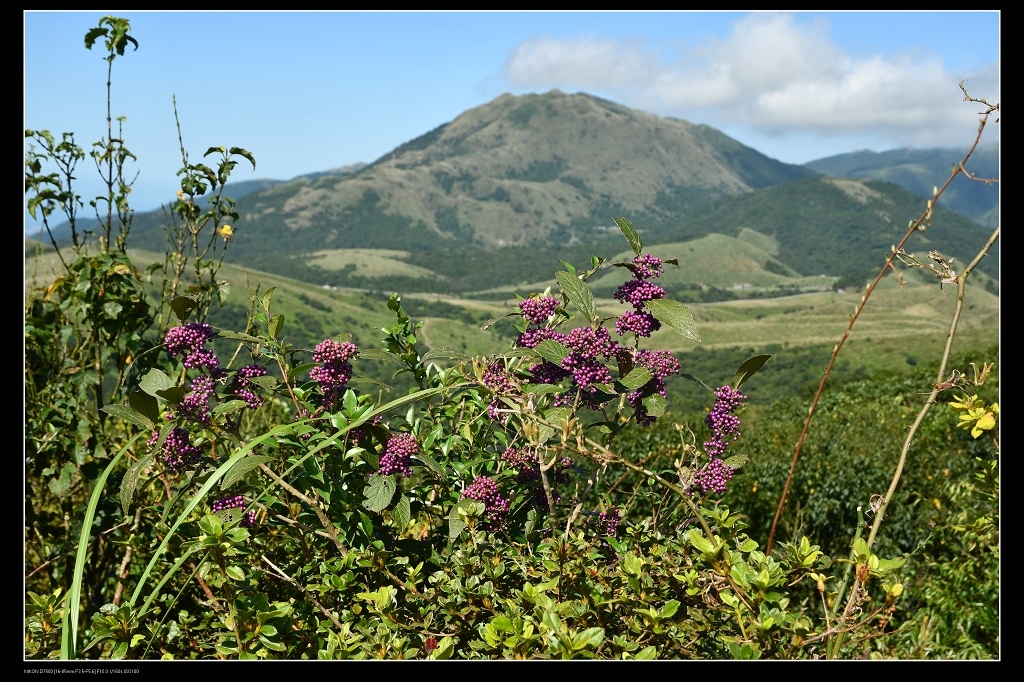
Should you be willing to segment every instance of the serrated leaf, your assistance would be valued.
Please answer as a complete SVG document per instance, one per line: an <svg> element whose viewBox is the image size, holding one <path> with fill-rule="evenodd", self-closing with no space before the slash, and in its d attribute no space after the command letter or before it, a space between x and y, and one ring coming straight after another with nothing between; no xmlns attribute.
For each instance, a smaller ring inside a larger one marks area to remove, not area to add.
<svg viewBox="0 0 1024 682"><path fill-rule="evenodd" d="M362 376L357 376L350 379L350 384L355 386L366 385L372 385L377 386L389 391L393 389L392 386L376 379Z"/></svg>
<svg viewBox="0 0 1024 682"><path fill-rule="evenodd" d="M549 409L544 412L544 416L545 420L556 425L563 426L572 415L572 410L568 407L555 407Z"/></svg>
<svg viewBox="0 0 1024 682"><path fill-rule="evenodd" d="M232 507L216 511L213 515L220 519L224 526L234 525L241 521L245 511L241 508L236 507Z"/></svg>
<svg viewBox="0 0 1024 682"><path fill-rule="evenodd" d="M562 392L566 389L557 384L528 384L523 387L524 392L532 394L546 394L551 393Z"/></svg>
<svg viewBox="0 0 1024 682"><path fill-rule="evenodd" d="M635 254L640 257L642 251L643 243L637 232L631 222L624 218L614 218L614 221L617 225L622 233L626 238Z"/></svg>
<svg viewBox="0 0 1024 682"><path fill-rule="evenodd" d="M470 357L464 352L460 350L445 346L444 346L429 351L422 356L422 360L427 360L437 358L464 360Z"/></svg>
<svg viewBox="0 0 1024 682"><path fill-rule="evenodd" d="M746 455L736 455L726 458L722 463L735 470L740 468L749 461L749 457Z"/></svg>
<svg viewBox="0 0 1024 682"><path fill-rule="evenodd" d="M276 289L276 287L270 287L263 296L261 300L262 307L265 312L269 312L270 303L273 293Z"/></svg>
<svg viewBox="0 0 1024 682"><path fill-rule="evenodd" d="M243 333L224 330L218 330L218 336L226 339L239 340L251 343L263 343L265 340Z"/></svg>
<svg viewBox="0 0 1024 682"><path fill-rule="evenodd" d="M171 301L170 308L182 323L199 307L199 302L190 297L180 296Z"/></svg>
<svg viewBox="0 0 1024 682"><path fill-rule="evenodd" d="M449 523L449 542L454 542L466 527L467 524L462 520L456 517L448 517Z"/></svg>
<svg viewBox="0 0 1024 682"><path fill-rule="evenodd" d="M405 366L401 359L389 352L379 349L367 349L359 352L356 356L360 359L377 360L385 360L400 366Z"/></svg>
<svg viewBox="0 0 1024 682"><path fill-rule="evenodd" d="M543 341L534 348L535 353L545 359L552 363L560 366L563 359L569 355L571 351L564 345L552 339L548 339Z"/></svg>
<svg viewBox="0 0 1024 682"><path fill-rule="evenodd" d="M379 512L388 507L391 503L398 486L393 475L383 476L378 474L371 477L363 491L364 498L363 502L363 506L368 509L375 512Z"/></svg>
<svg viewBox="0 0 1024 682"><path fill-rule="evenodd" d="M181 403L188 390L183 386L175 386L170 388L158 391L156 395L175 405Z"/></svg>
<svg viewBox="0 0 1024 682"><path fill-rule="evenodd" d="M559 271L555 273L556 279L566 296L591 323L596 323L598 319L593 294L588 286L574 275L565 271Z"/></svg>
<svg viewBox="0 0 1024 682"><path fill-rule="evenodd" d="M247 403L243 400L238 399L234 399L226 402L220 403L212 410L212 415L231 414L245 407Z"/></svg>
<svg viewBox="0 0 1024 682"><path fill-rule="evenodd" d="M220 484L221 490L226 489L239 480L250 471L256 468L261 464L274 460L276 458L271 455L250 455L238 459L235 463L224 476Z"/></svg>
<svg viewBox="0 0 1024 682"><path fill-rule="evenodd" d="M716 391L701 380L693 375L686 373L680 372L680 376L695 382L699 384L710 392L715 393Z"/></svg>
<svg viewBox="0 0 1024 682"><path fill-rule="evenodd" d="M657 392L641 399L646 412L649 416L657 418L663 415L667 407L667 402L665 398Z"/></svg>
<svg viewBox="0 0 1024 682"><path fill-rule="evenodd" d="M154 397L140 390L136 390L129 393L128 405L140 415L148 419L154 424L160 420L159 404Z"/></svg>
<svg viewBox="0 0 1024 682"><path fill-rule="evenodd" d="M113 404L102 407L101 411L134 424L146 430L154 430L154 423L144 415L140 414L134 409L126 405Z"/></svg>
<svg viewBox="0 0 1024 682"><path fill-rule="evenodd" d="M155 453L150 453L143 456L128 469L122 479L119 495L123 513L125 516L129 516L130 507L134 494L137 483L142 471L152 463L155 458Z"/></svg>
<svg viewBox="0 0 1024 682"><path fill-rule="evenodd" d="M634 367L627 375L622 377L618 383L622 384L627 390L632 391L638 389L647 383L651 379L652 375L649 369L641 366L642 367Z"/></svg>
<svg viewBox="0 0 1024 682"><path fill-rule="evenodd" d="M246 380L250 383L255 384L265 389L272 390L278 386L279 381L276 377L269 375L264 375L262 376L251 377Z"/></svg>
<svg viewBox="0 0 1024 682"><path fill-rule="evenodd" d="M435 460L424 452L421 452L413 456L427 466L428 469L437 474L440 478L444 479L446 476L444 468Z"/></svg>
<svg viewBox="0 0 1024 682"><path fill-rule="evenodd" d="M174 382L170 377L159 369L153 368L148 371L142 378L139 386L141 390L150 395L158 397L160 392L174 387Z"/></svg>
<svg viewBox="0 0 1024 682"><path fill-rule="evenodd" d="M400 533L406 528L411 518L411 508L409 499L405 495L401 495L397 503L390 513Z"/></svg>
<svg viewBox="0 0 1024 682"><path fill-rule="evenodd" d="M284 323L284 314L277 314L272 317L268 325L268 333L271 338L277 338L278 335Z"/></svg>
<svg viewBox="0 0 1024 682"><path fill-rule="evenodd" d="M745 361L738 369L735 375L732 387L736 390L763 366L772 356L768 354L754 356Z"/></svg>
<svg viewBox="0 0 1024 682"><path fill-rule="evenodd" d="M690 309L684 305L676 301L668 299L656 299L644 302L644 306L661 322L667 325L679 334L699 342L700 340Z"/></svg>
<svg viewBox="0 0 1024 682"><path fill-rule="evenodd" d="M501 353L501 357L507 357L512 358L517 357L538 356L534 348L517 347L506 350Z"/></svg>

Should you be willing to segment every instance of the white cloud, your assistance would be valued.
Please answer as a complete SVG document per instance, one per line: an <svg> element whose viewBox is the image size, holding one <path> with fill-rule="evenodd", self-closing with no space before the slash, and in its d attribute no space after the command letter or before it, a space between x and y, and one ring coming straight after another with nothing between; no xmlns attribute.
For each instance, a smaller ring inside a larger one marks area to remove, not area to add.
<svg viewBox="0 0 1024 682"><path fill-rule="evenodd" d="M939 56L911 51L899 54L854 59L831 41L827 20L797 22L793 15L755 13L737 20L729 37L696 46L681 46L674 55L665 55L646 49L642 41L589 38L567 40L533 39L518 46L509 57L505 75L518 86L597 92L628 105L658 114L711 123L715 126L738 125L769 135L808 134L835 136L864 134L900 145L931 146L960 145L978 119L979 107L965 103L957 84L962 77L946 72ZM998 103L998 66L993 64L983 72L969 75L968 91Z"/></svg>
<svg viewBox="0 0 1024 682"><path fill-rule="evenodd" d="M528 87L556 87L560 84L571 84L578 88L614 88L632 86L656 75L657 56L644 51L641 42L586 38L561 41L548 38L529 39L513 50L506 64L507 75L513 82Z"/></svg>

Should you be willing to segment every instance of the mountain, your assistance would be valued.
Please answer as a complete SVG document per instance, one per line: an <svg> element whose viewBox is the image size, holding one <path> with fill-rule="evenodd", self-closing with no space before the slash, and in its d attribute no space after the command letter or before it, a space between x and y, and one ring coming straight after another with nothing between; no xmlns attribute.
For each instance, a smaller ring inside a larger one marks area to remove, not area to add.
<svg viewBox="0 0 1024 682"><path fill-rule="evenodd" d="M762 267L792 276L857 276L874 269L925 206L920 197L895 182L836 177L883 167L886 162L857 164L844 157L880 158L909 169L895 178L935 181L949 175L898 155L866 153L831 158L827 176L814 167L779 163L710 127L644 113L586 94L566 94L556 90L543 94L503 95L399 147L369 165L307 175L250 190L250 185L229 183L226 194L235 198L240 217L228 261L322 285L459 293L548 279L562 258L576 263L589 262L590 254L611 255L622 248L622 238L612 219L624 215L635 224L646 244L677 244L716 233L733 237L753 231L778 248ZM934 249L962 260L974 254L952 253L956 247L980 245L990 230L947 210L941 201L926 234L917 235L908 249ZM162 211L135 214L131 235L133 247L161 252L165 243ZM982 267L998 278L998 258L989 258ZM366 249L388 250L368 259Z"/></svg>
<svg viewBox="0 0 1024 682"><path fill-rule="evenodd" d="M828 157L805 164L807 168L832 176L883 180L895 183L923 197L931 198L935 187L943 184L953 168L963 160L965 150L947 149L921 149L905 148L878 153L868 150ZM993 229L999 221L999 186L997 182L990 184L959 175L944 192L938 204ZM964 168L978 179L999 179L999 148L995 144L976 148Z"/></svg>
<svg viewBox="0 0 1024 682"><path fill-rule="evenodd" d="M489 247L584 243L606 239L614 216L629 215L652 230L669 229L708 201L817 175L810 169L773 160L709 127L638 111L589 95L552 91L541 95L501 96L401 146L357 172L345 175L295 179L239 198L237 207L246 239L237 239L236 256L261 250L268 239L276 251L295 253L330 248L374 248L435 250L461 244ZM145 230L137 215L133 235L143 241ZM136 242L148 249L158 245Z"/></svg>

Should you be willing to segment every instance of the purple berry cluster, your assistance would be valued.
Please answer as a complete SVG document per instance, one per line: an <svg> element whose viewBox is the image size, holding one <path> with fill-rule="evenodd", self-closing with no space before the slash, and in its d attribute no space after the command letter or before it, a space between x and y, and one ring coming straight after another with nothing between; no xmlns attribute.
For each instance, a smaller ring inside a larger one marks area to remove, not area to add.
<svg viewBox="0 0 1024 682"><path fill-rule="evenodd" d="M540 467L535 451L529 447L518 448L508 447L502 455L503 462L517 472L516 482L520 484L527 484L535 501L544 512L549 511L546 495L543 490ZM571 479L569 473L575 465L571 457L563 457L552 469L548 479L552 485L569 483ZM561 501L561 497L552 491L553 500L557 502Z"/></svg>
<svg viewBox="0 0 1024 682"><path fill-rule="evenodd" d="M185 325L169 329L165 337L165 344L168 352L175 356L182 355L184 367L191 369L206 368L215 373L219 367L218 357L210 350L205 348L206 342L213 338L214 334L212 327L208 324L202 323L190 323Z"/></svg>
<svg viewBox="0 0 1024 682"><path fill-rule="evenodd" d="M713 492L711 493L721 494L726 491L728 482L733 475L734 471L731 467L725 465L723 460L719 458L712 458L710 462L702 469L695 474L694 481L697 486L705 493Z"/></svg>
<svg viewBox="0 0 1024 682"><path fill-rule="evenodd" d="M497 485L491 478L483 476L477 476L472 483L463 490L462 497L482 502L485 506L485 515L487 519L489 529L496 530L502 526L510 508L509 502L501 496Z"/></svg>
<svg viewBox="0 0 1024 682"><path fill-rule="evenodd" d="M703 492L724 493L734 472L732 468L725 464L723 456L729 445L740 437L740 419L733 413L746 404L747 396L729 386L723 386L716 390L716 400L711 410L704 420L712 432L712 438L703 444L705 452L710 458L710 462L695 475L695 483Z"/></svg>
<svg viewBox="0 0 1024 682"><path fill-rule="evenodd" d="M599 514L599 521L601 529L605 536L615 536L622 522L621 513L616 507L610 507Z"/></svg>
<svg viewBox="0 0 1024 682"><path fill-rule="evenodd" d="M619 286L612 294L615 299L633 306L634 310L625 312L616 322L616 332L620 337L629 332L641 337L648 337L661 327L661 323L650 313L645 310L644 305L647 301L664 298L666 294L664 289L647 280L661 276L663 269L663 261L655 256L648 254L634 257L632 266L633 278Z"/></svg>
<svg viewBox="0 0 1024 682"><path fill-rule="evenodd" d="M196 465L201 461L202 449L191 444L188 431L179 427L175 427L168 434L163 443L161 460L166 467L173 472L179 472ZM148 447L152 449L159 439L159 432L154 432L147 442Z"/></svg>
<svg viewBox="0 0 1024 682"><path fill-rule="evenodd" d="M245 509L247 505L245 498L241 495L222 498L214 502L211 506L211 510L215 513L219 511L235 508ZM239 523L241 527L252 528L256 523L255 510L249 510L243 517Z"/></svg>
<svg viewBox="0 0 1024 682"><path fill-rule="evenodd" d="M710 457L720 457L731 442L736 440L741 435L739 429L740 419L732 413L746 404L747 396L729 386L723 386L716 390L716 400L710 412L705 418L705 422L712 432L712 437L710 441L704 443L704 450Z"/></svg>
<svg viewBox="0 0 1024 682"><path fill-rule="evenodd" d="M502 418L498 411L502 404L498 398L498 394L507 392L513 389L515 385L510 376L503 362L494 362L489 364L484 373L482 379L483 383L493 392L494 397L488 406L488 415L492 420L507 421L507 415Z"/></svg>
<svg viewBox="0 0 1024 682"><path fill-rule="evenodd" d="M358 353L358 347L352 342L338 342L330 339L326 339L315 346L312 358L314 362L320 363L320 367L314 367L310 372L310 379L319 384L326 403L332 404L343 395L346 386L352 375L353 367L348 361Z"/></svg>
<svg viewBox="0 0 1024 682"><path fill-rule="evenodd" d="M548 321L560 304L559 300L553 297L548 297L542 296L540 297L525 299L519 303L519 308L523 317L529 324L538 325L543 325Z"/></svg>
<svg viewBox="0 0 1024 682"><path fill-rule="evenodd" d="M627 398L635 411L635 417L638 423L644 425L651 425L657 419L648 414L642 401L646 395L650 395L652 390L666 398L665 378L680 372L680 362L668 351L650 351L641 349L636 351L633 364L637 367L645 367L651 372L652 378L645 386L645 391L637 390L628 394Z"/></svg>
<svg viewBox="0 0 1024 682"><path fill-rule="evenodd" d="M203 425L210 425L210 399L214 393L214 380L206 375L199 375L192 380L190 390L178 405L175 414L176 418L194 422Z"/></svg>
<svg viewBox="0 0 1024 682"><path fill-rule="evenodd" d="M413 473L411 461L412 456L418 453L419 446L413 435L407 433L393 434L389 439L384 453L381 457L378 473L383 476L396 474L401 477L409 477Z"/></svg>
<svg viewBox="0 0 1024 682"><path fill-rule="evenodd" d="M258 365L248 365L239 369L235 376L236 387L234 393L246 402L248 408L252 409L256 409L262 406L263 402L263 398L254 392L251 387L252 385L249 379L267 375L267 369Z"/></svg>

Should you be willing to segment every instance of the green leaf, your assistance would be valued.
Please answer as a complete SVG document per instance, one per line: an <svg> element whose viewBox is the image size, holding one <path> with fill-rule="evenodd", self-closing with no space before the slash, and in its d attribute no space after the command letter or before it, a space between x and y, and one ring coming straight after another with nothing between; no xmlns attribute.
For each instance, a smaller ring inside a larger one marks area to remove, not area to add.
<svg viewBox="0 0 1024 682"><path fill-rule="evenodd" d="M466 353L460 350L445 346L443 346L436 349L433 349L424 354L421 359L424 361L436 358L463 360L470 358Z"/></svg>
<svg viewBox="0 0 1024 682"><path fill-rule="evenodd" d="M128 404L132 408L140 415L148 419L154 424L160 421L160 412L157 400L152 396L140 390L134 390L129 395Z"/></svg>
<svg viewBox="0 0 1024 682"><path fill-rule="evenodd" d="M123 515L129 516L130 507L141 472L153 462L155 458L155 453L149 453L138 460L128 469L122 479L119 494Z"/></svg>
<svg viewBox="0 0 1024 682"><path fill-rule="evenodd" d="M411 508L409 499L405 495L401 495L396 505L391 511L391 515L396 525L398 532L401 533L407 527L411 517Z"/></svg>
<svg viewBox="0 0 1024 682"><path fill-rule="evenodd" d="M160 392L174 387L174 382L170 377L159 369L153 368L148 371L142 378L140 382L140 389L149 395L160 397Z"/></svg>
<svg viewBox="0 0 1024 682"><path fill-rule="evenodd" d="M253 155L247 150L243 148L237 147L231 147L229 150L229 154L234 155L238 155L243 157L250 161L252 165L254 172L256 168L256 162Z"/></svg>
<svg viewBox="0 0 1024 682"><path fill-rule="evenodd" d="M701 380L695 376L688 373L680 372L680 376L695 382L699 384L710 392L715 393L716 391Z"/></svg>
<svg viewBox="0 0 1024 682"><path fill-rule="evenodd" d="M588 286L572 273L558 270L555 274L556 279L566 296L592 324L598 321L597 313L593 295Z"/></svg>
<svg viewBox="0 0 1024 682"><path fill-rule="evenodd" d="M238 399L234 399L223 403L219 403L212 411L212 415L231 414L245 407L247 403L243 400Z"/></svg>
<svg viewBox="0 0 1024 682"><path fill-rule="evenodd" d="M143 429L150 431L154 430L155 426L153 422L144 415L141 414L131 407L124 405L113 404L102 407L101 411L107 413L136 425Z"/></svg>
<svg viewBox="0 0 1024 682"><path fill-rule="evenodd" d="M270 337L276 339L284 323L284 314L277 314L272 317L268 325L268 333Z"/></svg>
<svg viewBox="0 0 1024 682"><path fill-rule="evenodd" d="M523 386L523 392L534 394L542 394L562 392L566 390L557 384L527 384Z"/></svg>
<svg viewBox="0 0 1024 682"><path fill-rule="evenodd" d="M642 251L643 243L637 232L631 222L624 218L614 218L614 221L617 225L622 233L626 238L635 254L640 257Z"/></svg>
<svg viewBox="0 0 1024 682"><path fill-rule="evenodd" d="M772 356L768 354L754 356L745 361L738 369L734 377L733 388L736 390L765 364Z"/></svg>
<svg viewBox="0 0 1024 682"><path fill-rule="evenodd" d="M404 366L403 361L395 355L387 351L380 349L367 349L359 352L356 356L360 359L377 360L386 360L399 366Z"/></svg>
<svg viewBox="0 0 1024 682"><path fill-rule="evenodd" d="M251 377L246 380L253 384L255 384L265 389L272 390L276 389L279 383L278 378L270 375L264 375L262 376Z"/></svg>
<svg viewBox="0 0 1024 682"><path fill-rule="evenodd" d="M269 312L270 303L273 293L276 289L276 287L270 287L263 296L261 300L262 307L265 312Z"/></svg>
<svg viewBox="0 0 1024 682"><path fill-rule="evenodd" d="M379 512L388 507L391 503L397 489L397 484L393 475L384 476L378 474L371 476L363 492L364 497L363 506L372 511Z"/></svg>
<svg viewBox="0 0 1024 682"><path fill-rule="evenodd" d="M226 339L239 340L251 343L263 343L264 339L243 333L224 330L218 330L218 336Z"/></svg>
<svg viewBox="0 0 1024 682"><path fill-rule="evenodd" d="M878 573L884 573L900 567L906 562L906 557L900 557L895 559L879 559L877 569L876 569Z"/></svg>
<svg viewBox="0 0 1024 682"><path fill-rule="evenodd" d="M182 323L199 307L199 302L190 297L180 296L171 301L170 306L172 310Z"/></svg>
<svg viewBox="0 0 1024 682"><path fill-rule="evenodd" d="M221 490L226 489L239 480L247 473L262 464L273 460L277 457L270 455L250 455L238 459L227 472L221 482Z"/></svg>
<svg viewBox="0 0 1024 682"><path fill-rule="evenodd" d="M652 394L641 399L646 412L649 416L657 418L663 415L667 407L667 403L666 398L657 393Z"/></svg>
<svg viewBox="0 0 1024 682"><path fill-rule="evenodd" d="M424 464L441 479L446 479L446 474L444 468L435 460L424 452L421 452L413 456Z"/></svg>
<svg viewBox="0 0 1024 682"><path fill-rule="evenodd" d="M569 355L571 351L564 345L552 339L548 339L543 341L533 349L538 355L552 363L560 366L563 359Z"/></svg>
<svg viewBox="0 0 1024 682"><path fill-rule="evenodd" d="M740 468L749 461L749 456L745 455L736 455L726 458L722 463L735 470Z"/></svg>
<svg viewBox="0 0 1024 682"><path fill-rule="evenodd" d="M649 369L645 367L634 367L628 374L620 379L618 383L622 384L628 391L633 391L643 386L651 379L652 375Z"/></svg>
<svg viewBox="0 0 1024 682"><path fill-rule="evenodd" d="M667 325L680 334L695 341L700 341L692 315L688 307L676 301L668 299L656 299L644 302L644 306L661 322Z"/></svg>
<svg viewBox="0 0 1024 682"><path fill-rule="evenodd" d="M591 627L579 633L573 637L573 647L578 650L583 649L596 649L604 639L605 635L605 628L597 627Z"/></svg>

